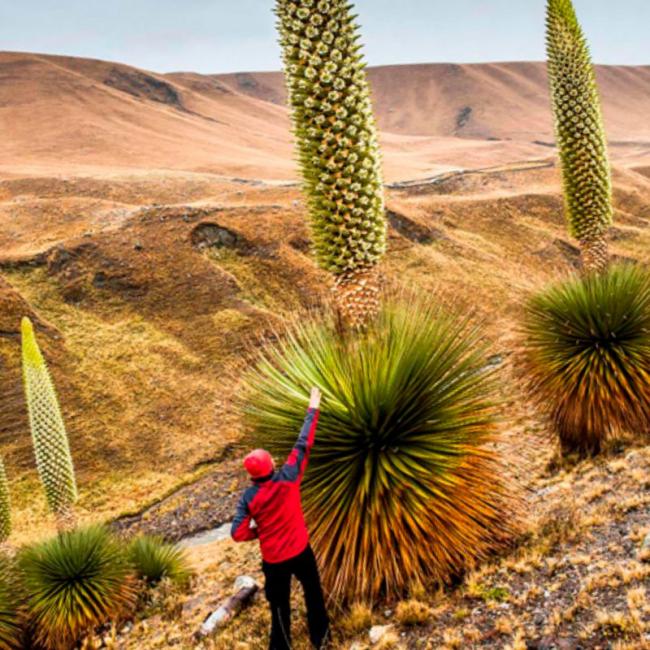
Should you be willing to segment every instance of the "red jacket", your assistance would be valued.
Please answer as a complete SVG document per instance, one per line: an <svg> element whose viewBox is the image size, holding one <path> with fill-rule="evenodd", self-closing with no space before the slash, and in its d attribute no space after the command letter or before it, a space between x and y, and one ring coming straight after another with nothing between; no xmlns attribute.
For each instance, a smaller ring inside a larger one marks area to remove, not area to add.
<svg viewBox="0 0 650 650"><path fill-rule="evenodd" d="M317 409L309 408L300 435L286 462L280 470L263 479L254 481L241 497L231 531L232 538L239 543L259 538L263 560L269 563L280 563L295 557L304 551L309 543L309 537L302 510L300 491L300 485L308 463L309 454L313 445L319 413ZM251 528L251 520L255 520L256 528Z"/></svg>

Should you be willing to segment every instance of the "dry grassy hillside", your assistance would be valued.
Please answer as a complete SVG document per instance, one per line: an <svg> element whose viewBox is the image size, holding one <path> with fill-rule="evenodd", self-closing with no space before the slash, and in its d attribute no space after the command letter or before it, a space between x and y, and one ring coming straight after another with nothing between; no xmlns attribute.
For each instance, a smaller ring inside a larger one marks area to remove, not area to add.
<svg viewBox="0 0 650 650"><path fill-rule="evenodd" d="M170 488L184 476L221 455L242 434L226 408L233 385L233 370L247 346L286 314L315 305L326 295L323 279L311 261L304 209L298 189L228 184L206 177L151 176L141 177L5 180L0 183L0 266L1 276L0 379L4 396L0 436L10 469L19 486L18 507L26 510L17 527L25 534L42 514L41 498L32 493L35 479L20 385L18 332L20 315L32 313L62 395L89 517L132 509ZM451 176L437 183L390 190L391 248L385 267L389 280L456 297L487 316L486 332L493 338L495 353L509 354L513 349L513 331L522 297L547 279L572 268L578 255L565 235L555 167L536 167ZM616 175L618 215L612 245L619 256L647 260L650 179L639 173L621 169Z"/></svg>
<svg viewBox="0 0 650 650"><path fill-rule="evenodd" d="M256 345L292 315L320 306L327 298L326 280L313 264L304 202L297 184L283 87L279 74L203 75L187 73L160 75L109 62L2 52L0 66L0 447L6 462L15 501L16 542L42 535L52 528L36 478L21 388L19 326L21 315L31 315L61 396L80 484L82 519L95 520L136 513L126 524L162 531L176 538L228 518L237 487L238 456L242 430L230 407L239 372ZM603 507L584 521L570 512L547 516L568 521L566 531L547 531L505 569L498 565L475 578L484 586L463 594L439 613L463 647L463 621L501 648L514 639L519 622L510 620L511 633L492 632L500 612L481 589L499 588L504 573L550 581L557 572L556 629L564 625L560 612L577 592L571 557L586 556L584 532L595 529L595 565L616 557L621 573L648 527L647 483L638 479L648 462L610 469L584 467L558 478L543 474L552 452L544 428L521 395L513 367L521 302L545 282L577 267L578 251L566 235L543 65L531 63L460 66L406 66L370 69L385 156L390 239L384 269L389 285L407 285L436 299L456 300L481 317L502 375L504 396L503 447L512 457L512 471L534 484L531 509L563 505L568 500ZM614 167L616 224L611 233L611 249L620 259L650 260L650 68L600 68ZM198 555L206 576L198 586L218 596L237 569L255 570L256 556L229 548L209 551L226 555L228 568ZM146 624L122 647L167 647L190 642L190 623L154 635ZM621 515L622 552L612 555L608 518L619 512L609 477L618 472L633 516ZM524 610L522 629L543 609L547 626L552 612L541 596L528 608L526 578L514 578L506 587ZM217 647L232 647L237 634L257 635L264 619L261 605ZM444 632L428 630L408 636L409 647L428 647L419 641ZM546 536L554 540L552 564L539 559ZM192 624L214 601L204 597L188 616ZM626 597L623 582L611 599L617 608ZM172 498L160 500L184 482L192 484ZM541 490L562 488L549 503ZM477 620L475 601L482 601L485 616ZM146 503L160 503L139 517ZM644 572L628 579L649 581ZM637 483L641 500L632 504ZM598 577L607 580L605 565Z"/></svg>

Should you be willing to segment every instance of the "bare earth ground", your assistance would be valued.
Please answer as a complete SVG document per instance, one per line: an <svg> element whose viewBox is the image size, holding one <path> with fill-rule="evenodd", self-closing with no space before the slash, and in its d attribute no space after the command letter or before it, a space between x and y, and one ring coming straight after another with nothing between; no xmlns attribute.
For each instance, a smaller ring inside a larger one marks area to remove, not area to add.
<svg viewBox="0 0 650 650"><path fill-rule="evenodd" d="M80 511L85 521L118 519L118 528L160 532L174 540L228 521L243 480L237 464L246 440L231 403L239 374L256 347L291 315L319 307L327 297L326 278L313 266L304 203L297 184L281 83L275 75L202 76L188 73L157 75L112 63L0 52L0 443L10 476L15 516L15 544L39 538L53 531L36 478L20 382L19 323L22 315L31 315L60 393L81 488ZM371 70L385 159L390 246L384 269L389 285L405 285L475 312L483 321L495 360L502 368L504 407L501 445L513 480L524 484L529 498L527 532L511 552L447 592L415 595L429 610L413 628L399 624L395 602L374 610L371 622L395 624L395 647L590 648L647 647L650 621L645 590L650 587L648 566L637 553L650 528L648 447L625 447L604 460L548 472L553 451L544 426L529 408L516 376L517 328L522 301L533 291L576 268L579 253L566 236L542 65L517 63L485 66L417 66ZM600 69L614 165L616 220L610 243L617 258L647 262L650 239L650 130L648 123L650 68ZM123 648L195 647L190 635L212 606L229 594L234 577L245 571L259 577L257 551L223 542L191 549L192 560L200 573L190 594L157 593L150 614L114 643ZM261 599L208 647L261 649L268 617ZM367 626L334 611L337 645L366 644ZM306 647L303 624L296 621L297 648Z"/></svg>

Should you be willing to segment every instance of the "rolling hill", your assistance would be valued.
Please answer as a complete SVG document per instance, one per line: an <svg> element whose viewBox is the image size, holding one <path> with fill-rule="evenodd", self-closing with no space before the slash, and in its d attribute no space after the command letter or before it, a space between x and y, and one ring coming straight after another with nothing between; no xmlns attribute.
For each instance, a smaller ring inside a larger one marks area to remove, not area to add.
<svg viewBox="0 0 650 650"><path fill-rule="evenodd" d="M70 170L80 173L108 173L112 170L174 170L242 178L286 181L295 179L288 115L284 103L284 87L281 73L246 73L231 75L202 75L191 73L158 74L115 63L79 58L0 52L0 173L33 175ZM448 169L487 166L549 156L553 141L544 65L536 62L470 65L420 65L371 68L369 72L385 156L386 176L389 182L428 177ZM613 153L617 159L634 161L646 157L650 141L650 125L646 117L650 110L650 67L600 67L599 72Z"/></svg>

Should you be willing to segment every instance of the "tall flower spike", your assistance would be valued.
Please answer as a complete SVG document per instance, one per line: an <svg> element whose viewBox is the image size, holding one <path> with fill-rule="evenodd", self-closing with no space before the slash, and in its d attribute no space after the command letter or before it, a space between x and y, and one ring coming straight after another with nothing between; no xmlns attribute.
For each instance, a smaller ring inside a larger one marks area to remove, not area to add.
<svg viewBox="0 0 650 650"><path fill-rule="evenodd" d="M25 317L21 323L23 375L26 399L37 467L50 509L57 516L60 529L70 527L72 519L72 508L77 496L75 476L67 435L53 383L35 337L31 321Z"/></svg>
<svg viewBox="0 0 650 650"><path fill-rule="evenodd" d="M11 505L8 482L5 468L3 460L0 457L0 544L4 543L9 537L11 533Z"/></svg>
<svg viewBox="0 0 650 650"><path fill-rule="evenodd" d="M580 243L584 268L587 273L604 271L608 263L606 232L613 218L611 176L599 94L588 46L578 21L571 0L547 0L547 43L548 69L556 132L562 165L566 208L570 232Z"/></svg>
<svg viewBox="0 0 650 650"><path fill-rule="evenodd" d="M379 278L376 267L386 250L386 226L380 156L365 67L358 42L359 36L351 4L344 0L276 0L276 10L290 103L304 188L308 201L315 250L319 266L335 275L335 300L344 319L353 326L363 326L378 310Z"/></svg>

